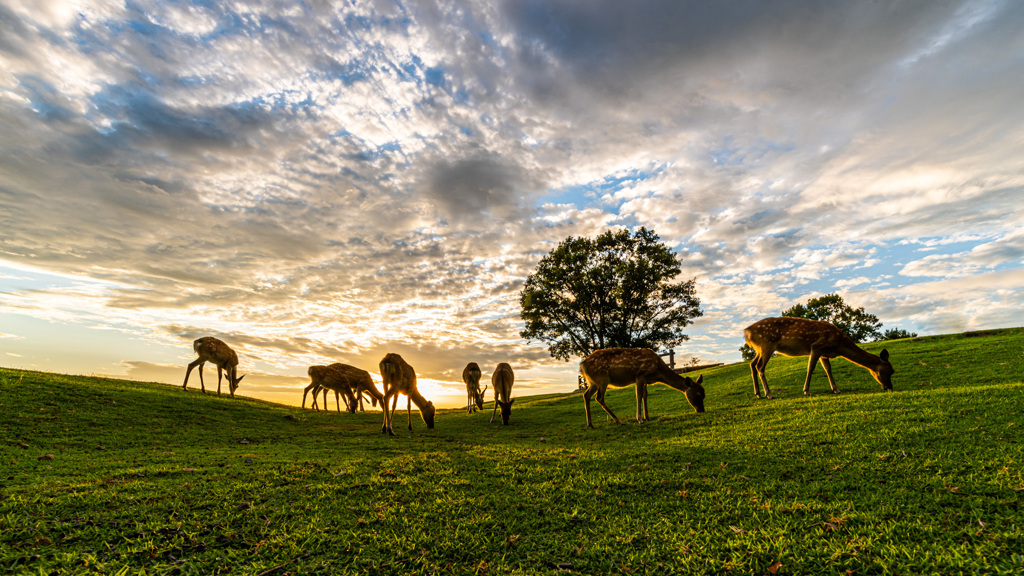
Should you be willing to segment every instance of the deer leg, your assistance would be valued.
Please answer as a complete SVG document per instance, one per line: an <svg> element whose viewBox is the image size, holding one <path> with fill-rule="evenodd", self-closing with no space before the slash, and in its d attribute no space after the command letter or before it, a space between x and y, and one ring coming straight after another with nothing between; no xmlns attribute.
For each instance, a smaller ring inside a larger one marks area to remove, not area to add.
<svg viewBox="0 0 1024 576"><path fill-rule="evenodd" d="M219 396L221 394L222 374L222 369L219 365L217 368L218 380L218 385L217 392Z"/></svg>
<svg viewBox="0 0 1024 576"><path fill-rule="evenodd" d="M643 423L644 419L642 415L642 411L644 392L644 385L643 381L638 379L636 383L636 391L635 389L637 403L636 414L636 418L638 423Z"/></svg>
<svg viewBox="0 0 1024 576"><path fill-rule="evenodd" d="M803 393L808 396L810 395L810 384L812 375L815 367L821 355L812 348L809 356L809 360L807 372L803 389Z"/></svg>
<svg viewBox="0 0 1024 576"><path fill-rule="evenodd" d="M760 398L761 396L758 386L758 377L760 379L765 398L769 399L773 399L767 381L765 370L767 364L774 352L774 348L768 348L757 351L755 358L751 364L751 370L756 397Z"/></svg>
<svg viewBox="0 0 1024 576"><path fill-rule="evenodd" d="M590 403L591 398L596 390L595 386L588 382L587 384L587 388L583 394L585 403L585 410L587 425L590 428L594 428L591 418Z"/></svg>
<svg viewBox="0 0 1024 576"><path fill-rule="evenodd" d="M752 376L754 390L756 398L761 398L761 392L759 388L758 375L758 371L757 366L760 358L759 354L755 356L754 360L750 362L750 368Z"/></svg>
<svg viewBox="0 0 1024 576"><path fill-rule="evenodd" d="M203 368L205 364L205 363L198 365L198 369L201 383L201 389L204 394L205 394L205 387L203 379Z"/></svg>
<svg viewBox="0 0 1024 576"><path fill-rule="evenodd" d="M825 371L827 377L832 391L835 395L841 393L838 389L833 376L830 363L830 359L823 356L820 358L820 362Z"/></svg>
<svg viewBox="0 0 1024 576"><path fill-rule="evenodd" d="M765 369L769 359L770 359L770 355L762 357L759 367L759 374L762 384L766 399L774 399L770 391L767 381Z"/></svg>
<svg viewBox="0 0 1024 576"><path fill-rule="evenodd" d="M385 390L382 403L383 411L383 415L382 434L388 434L389 428L389 415L387 403L389 398L389 392Z"/></svg>
<svg viewBox="0 0 1024 576"><path fill-rule="evenodd" d="M621 420L609 409L605 402L605 398L606 388L608 384L606 383L597 389L596 394L596 399L598 403L605 411L615 422L617 424L622 424Z"/></svg>
<svg viewBox="0 0 1024 576"><path fill-rule="evenodd" d="M197 366L202 366L205 361L201 359L198 359L188 365L185 378L183 384L183 389L187 389L187 384L191 371Z"/></svg>
<svg viewBox="0 0 1024 576"><path fill-rule="evenodd" d="M411 397L407 396L407 408L408 424L408 428L410 431L413 429L411 415Z"/></svg>
<svg viewBox="0 0 1024 576"><path fill-rule="evenodd" d="M643 413L644 421L649 421L648 408L648 385L645 381L643 393Z"/></svg>
<svg viewBox="0 0 1024 576"><path fill-rule="evenodd" d="M392 403L390 411L390 414L387 415L387 434L394 436L395 434L393 430L393 418L396 407L397 407L398 393L396 390L392 396ZM387 402L387 397L385 397L384 410L387 414L388 411Z"/></svg>
<svg viewBox="0 0 1024 576"><path fill-rule="evenodd" d="M319 390L314 390L316 388L316 383L312 383L304 389L302 405L302 409L305 409L306 398L308 393L313 390L313 401L315 406L316 400L316 396Z"/></svg>
<svg viewBox="0 0 1024 576"><path fill-rule="evenodd" d="M358 410L361 412L365 412L365 410L363 404L363 393L360 389L357 399L358 403Z"/></svg>
<svg viewBox="0 0 1024 576"><path fill-rule="evenodd" d="M340 412L340 400L341 396L337 389L336 391L335 389L336 403L336 410L339 414ZM348 411L349 407L347 398L346 397L346 408Z"/></svg>
<svg viewBox="0 0 1024 576"><path fill-rule="evenodd" d="M490 423L494 423L495 416L498 406L498 402L499 396L498 389L499 388L495 387L494 392L494 406L492 410L492 415L490 419Z"/></svg>

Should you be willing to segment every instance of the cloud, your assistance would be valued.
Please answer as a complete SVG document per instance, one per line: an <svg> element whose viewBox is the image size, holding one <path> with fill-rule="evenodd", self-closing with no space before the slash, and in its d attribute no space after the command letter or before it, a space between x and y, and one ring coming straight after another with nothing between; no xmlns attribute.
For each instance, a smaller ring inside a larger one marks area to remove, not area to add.
<svg viewBox="0 0 1024 576"><path fill-rule="evenodd" d="M621 227L648 226L681 255L686 278L695 277L705 309L685 353L728 359L745 324L780 311L811 294L840 290L920 332L1015 320L1011 310L1024 286L1011 272L1021 268L1022 174L1020 84L1023 15L1010 4L968 1L936 4L686 2L456 1L285 4L258 2L201 5L98 2L8 2L0 6L0 130L11 137L0 140L0 258L51 275L26 281L0 276L0 310L58 322L90 322L144 337L185 360L192 337L212 334L236 344L254 373L294 378L309 364L340 360L372 369L387 350L406 354L426 378L452 383L469 358L485 366L506 360L551 386L573 370L519 338L518 290L539 259L567 236L590 236ZM942 295L943 282L991 277L1008 274L970 309Z"/></svg>

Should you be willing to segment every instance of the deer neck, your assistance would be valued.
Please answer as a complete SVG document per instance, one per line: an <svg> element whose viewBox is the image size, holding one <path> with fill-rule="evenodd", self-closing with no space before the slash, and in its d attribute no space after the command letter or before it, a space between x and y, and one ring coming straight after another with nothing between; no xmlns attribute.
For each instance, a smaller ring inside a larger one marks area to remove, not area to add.
<svg viewBox="0 0 1024 576"><path fill-rule="evenodd" d="M657 375L659 381L670 387L683 392L687 391L690 387L685 378L666 367L659 369Z"/></svg>
<svg viewBox="0 0 1024 576"><path fill-rule="evenodd" d="M414 388L408 391L407 395L413 403L421 410L428 404L428 400L419 393L418 389Z"/></svg>
<svg viewBox="0 0 1024 576"><path fill-rule="evenodd" d="M870 370L877 370L882 362L879 357L862 349L855 344L851 343L843 347L840 351L841 356L854 363Z"/></svg>
<svg viewBox="0 0 1024 576"><path fill-rule="evenodd" d="M383 394L378 391L375 386L371 386L367 388L363 388L369 395L379 402L383 400Z"/></svg>

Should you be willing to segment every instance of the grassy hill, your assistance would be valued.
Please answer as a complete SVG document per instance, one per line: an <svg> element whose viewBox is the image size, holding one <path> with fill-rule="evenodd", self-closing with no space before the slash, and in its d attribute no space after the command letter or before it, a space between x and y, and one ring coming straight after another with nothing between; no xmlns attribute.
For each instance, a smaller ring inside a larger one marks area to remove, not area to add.
<svg viewBox="0 0 1024 576"><path fill-rule="evenodd" d="M800 393L807 359L775 358L767 368L776 401L755 400L748 365L738 364L705 371L708 412L696 415L680 393L660 385L650 388L651 422L614 425L594 403L596 430L586 430L580 394L517 399L510 427L489 424L491 403L484 414L442 409L431 432L414 412L414 431L405 430L405 415L396 413L397 439L380 436L380 414L316 413L244 398L231 399L165 385L0 369L0 573L237 574L535 574L569 570L584 574L1007 574L1024 572L1022 437L1024 397L1024 328L887 342L896 372L893 393L884 393L866 371L840 359L833 364L842 395L832 396L822 370L817 370L809 399ZM609 393L609 404L626 422L636 410L633 387Z"/></svg>

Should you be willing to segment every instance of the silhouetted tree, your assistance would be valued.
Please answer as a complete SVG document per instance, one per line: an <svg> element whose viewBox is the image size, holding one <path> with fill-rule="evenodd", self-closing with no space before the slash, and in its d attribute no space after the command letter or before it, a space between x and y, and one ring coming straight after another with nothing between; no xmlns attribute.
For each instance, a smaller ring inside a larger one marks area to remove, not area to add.
<svg viewBox="0 0 1024 576"><path fill-rule="evenodd" d="M610 347L648 347L656 350L674 347L689 339L681 330L702 314L695 292L695 279L675 283L673 279L681 273L680 261L653 231L641 228L631 235L628 230L610 231L595 238L569 237L542 259L535 272L528 277L520 295L521 315L527 326L519 333L523 338L546 342L553 357L568 361L572 356L585 357L595 350Z"/></svg>
<svg viewBox="0 0 1024 576"><path fill-rule="evenodd" d="M896 328L892 328L884 331L879 339L880 340L890 340L908 338L913 338L918 336L916 333L910 332L903 329Z"/></svg>

